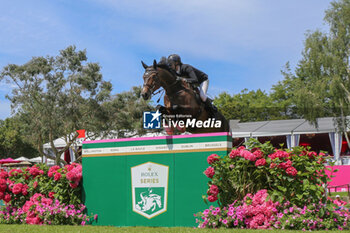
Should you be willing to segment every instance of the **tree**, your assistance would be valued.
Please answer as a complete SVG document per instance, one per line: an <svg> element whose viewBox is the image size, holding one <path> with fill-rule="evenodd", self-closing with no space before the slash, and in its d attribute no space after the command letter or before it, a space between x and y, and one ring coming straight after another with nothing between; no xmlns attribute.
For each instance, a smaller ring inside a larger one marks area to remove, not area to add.
<svg viewBox="0 0 350 233"><path fill-rule="evenodd" d="M266 92L259 89L255 91L248 91L246 88L239 93L231 96L229 93L224 92L214 99L214 103L218 108L221 113L228 119L238 119L242 122L255 121L273 120L280 119L286 119L291 118L287 111L285 112L281 105L277 95L274 99L268 94Z"/></svg>
<svg viewBox="0 0 350 233"><path fill-rule="evenodd" d="M116 136L119 138L138 136L142 135L146 133L145 129L143 128L143 124L142 120L144 111L153 111L155 108L151 105L150 101L146 101L141 98L142 87L132 87L132 90L130 91L120 93L113 96L110 101L104 103L103 107L106 113L109 117L109 121L107 123L106 121L108 130L104 132L104 136Z"/></svg>
<svg viewBox="0 0 350 233"><path fill-rule="evenodd" d="M38 151L33 148L31 144L26 141L25 137L22 136L22 127L19 120L14 117L12 118L8 118L4 120L0 120L0 158L6 158L10 157L13 158L23 157L32 158L40 155L39 154Z"/></svg>
<svg viewBox="0 0 350 233"><path fill-rule="evenodd" d="M43 151L43 143L50 142L56 163L59 164L61 154L68 149L78 136L75 130L84 129L93 132L105 130L104 120L108 120L101 105L109 99L112 86L110 82L103 81L100 71L100 66L96 63L87 62L86 51L77 51L75 46L69 46L68 48L61 50L58 56L34 57L28 62L22 65L11 64L4 67L0 74L0 79L13 83L16 87L12 90L12 94L6 97L11 101L12 110L15 112L26 127L24 131L26 136L39 152L41 156L53 157ZM54 138L64 137L67 144L65 148L58 150L54 145Z"/></svg>
<svg viewBox="0 0 350 233"><path fill-rule="evenodd" d="M313 32L309 32L306 36L302 58L299 62L294 74L284 75L292 80L294 93L294 101L297 107L298 112L305 118L317 126L316 118L321 117L331 116L336 118L339 129L346 133L348 125L346 118L350 113L350 72L349 68L350 38L350 0L333 1L330 8L326 11L325 20L329 25L330 32L326 33L317 30ZM349 146L350 144L348 135L345 133Z"/></svg>

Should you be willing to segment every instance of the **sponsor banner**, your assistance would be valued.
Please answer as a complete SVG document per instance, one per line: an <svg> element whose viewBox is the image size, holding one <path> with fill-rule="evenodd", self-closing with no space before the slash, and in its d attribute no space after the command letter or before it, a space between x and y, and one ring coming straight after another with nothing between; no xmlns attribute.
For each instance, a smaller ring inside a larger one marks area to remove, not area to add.
<svg viewBox="0 0 350 233"><path fill-rule="evenodd" d="M157 152L170 151L170 152L179 150L181 151L186 150L207 149L211 149L232 148L232 142L224 141L217 141L215 142L211 142L189 143L173 144L159 145L155 145L133 146L115 147L99 148L87 149L83 149L83 155L107 154L133 153L134 152Z"/></svg>

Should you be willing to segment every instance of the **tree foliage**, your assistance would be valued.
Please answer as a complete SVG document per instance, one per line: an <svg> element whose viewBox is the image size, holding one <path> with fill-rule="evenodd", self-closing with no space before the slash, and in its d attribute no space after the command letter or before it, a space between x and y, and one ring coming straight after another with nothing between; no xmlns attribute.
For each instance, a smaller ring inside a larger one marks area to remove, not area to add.
<svg viewBox="0 0 350 233"><path fill-rule="evenodd" d="M7 158L9 157L14 158L22 157L32 158L40 155L39 154L38 151L34 149L32 145L28 142L26 140L22 135L22 128L20 121L14 117L15 118L8 118L4 120L0 120L0 158Z"/></svg>
<svg viewBox="0 0 350 233"><path fill-rule="evenodd" d="M350 71L349 66L350 44L350 0L333 1L330 8L326 12L324 20L329 26L329 32L322 32L318 30L307 33L302 56L294 73L290 72L284 73L286 78L292 81L292 86L291 90L293 93L292 99L296 106L299 114L317 126L316 118L323 117L335 117L339 129L345 132L348 124L346 116L350 115Z"/></svg>
<svg viewBox="0 0 350 233"><path fill-rule="evenodd" d="M103 81L99 64L95 63L87 62L86 51L77 51L75 46L69 46L68 48L61 50L58 56L34 57L28 62L22 65L11 64L4 67L0 74L0 79L5 79L9 82L15 85L11 95L7 96L12 105L12 109L18 116L25 126L24 131L27 137L42 155L51 156L43 151L43 143L50 142L51 148L55 155L56 163L59 163L61 154L73 143L77 136L76 130L83 129L90 131L103 130L104 125L103 122L108 119L101 104L109 99L112 86L110 82ZM63 136L68 146L60 150L54 147L53 140Z"/></svg>
<svg viewBox="0 0 350 233"><path fill-rule="evenodd" d="M219 94L219 96L214 99L214 103L218 108L221 113L228 119L238 119L242 122L255 121L263 121L267 120L288 119L294 117L289 108L291 104L286 93L283 84L275 87L275 92L271 94L266 93L266 92L259 89L255 91L253 90L249 92L246 88L237 94L231 95L225 92Z"/></svg>
<svg viewBox="0 0 350 233"><path fill-rule="evenodd" d="M149 111L154 110L154 108L149 101L145 101L140 95L143 88L134 86L132 90L116 94L112 96L110 101L104 103L103 107L106 113L109 117L109 121L106 123L109 130L105 132L105 136L122 138L125 137L132 137L137 135L140 136L146 133L145 129L143 127L143 111Z"/></svg>

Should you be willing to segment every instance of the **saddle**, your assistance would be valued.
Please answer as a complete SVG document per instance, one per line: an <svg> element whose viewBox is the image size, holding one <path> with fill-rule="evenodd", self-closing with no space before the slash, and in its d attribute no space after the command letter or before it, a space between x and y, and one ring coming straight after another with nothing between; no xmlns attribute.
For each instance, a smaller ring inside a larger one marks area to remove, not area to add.
<svg viewBox="0 0 350 233"><path fill-rule="evenodd" d="M204 105L203 101L201 100L200 95L199 84L197 83L189 83L185 81L182 82L182 83L185 88L189 90L192 90L194 92L195 96L195 98L198 104L202 106Z"/></svg>

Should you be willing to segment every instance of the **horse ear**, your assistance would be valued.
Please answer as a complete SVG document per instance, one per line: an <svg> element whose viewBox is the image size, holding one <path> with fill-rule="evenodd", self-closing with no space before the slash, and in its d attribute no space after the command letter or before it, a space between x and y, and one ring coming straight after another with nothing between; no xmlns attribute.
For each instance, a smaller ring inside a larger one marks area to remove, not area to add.
<svg viewBox="0 0 350 233"><path fill-rule="evenodd" d="M148 66L142 61L141 60L142 66L145 68L143 69L147 69Z"/></svg>
<svg viewBox="0 0 350 233"><path fill-rule="evenodd" d="M155 59L154 59L153 63L153 67L156 71L157 67L157 63Z"/></svg>

